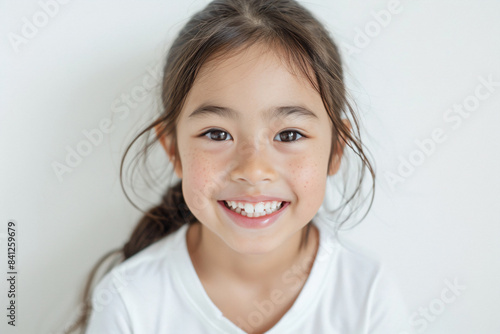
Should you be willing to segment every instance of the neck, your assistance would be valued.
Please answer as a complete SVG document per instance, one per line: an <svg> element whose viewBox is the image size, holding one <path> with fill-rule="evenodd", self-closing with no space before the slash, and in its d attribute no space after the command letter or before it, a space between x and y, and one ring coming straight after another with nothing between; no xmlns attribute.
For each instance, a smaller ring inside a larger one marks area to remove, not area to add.
<svg viewBox="0 0 500 334"><path fill-rule="evenodd" d="M312 225L308 234L308 239L305 247L301 247L301 241L305 236L306 226L292 236L288 242L271 251L264 254L241 254L229 247L216 235L200 223L196 223L189 227L187 238L188 248L194 266L200 279L207 281L216 281L227 280L248 286L259 287L264 290L278 284L281 279L287 275L303 281L307 279L318 248L318 232L316 227Z"/></svg>

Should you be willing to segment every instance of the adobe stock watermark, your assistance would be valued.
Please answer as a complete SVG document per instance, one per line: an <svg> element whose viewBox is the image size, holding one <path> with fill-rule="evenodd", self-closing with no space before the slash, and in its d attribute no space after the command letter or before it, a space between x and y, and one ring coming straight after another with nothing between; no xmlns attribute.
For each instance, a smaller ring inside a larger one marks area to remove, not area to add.
<svg viewBox="0 0 500 334"><path fill-rule="evenodd" d="M354 28L355 34L352 44L344 42L340 44L341 48L350 56L354 54L360 54L362 50L366 48L376 38L380 35L383 30L387 28L392 21L394 16L402 12L403 8L400 0L390 0L387 4L386 8L378 11L371 11L372 20L368 21L363 28L357 27Z"/></svg>
<svg viewBox="0 0 500 334"><path fill-rule="evenodd" d="M92 303L91 312L96 313L102 312L113 300L122 291L133 281L132 277L128 275L124 267L119 270L117 270L110 272L111 277L111 281L108 287L102 287L95 290L92 294L91 305ZM51 333L52 334L63 334L70 333L73 329L75 323L78 318L87 311L87 307L85 303L81 302L78 306L75 312L68 322L60 329Z"/></svg>
<svg viewBox="0 0 500 334"><path fill-rule="evenodd" d="M429 326L433 322L450 307L450 305L456 302L458 298L467 288L467 286L459 282L457 277L452 280L446 279L444 281L445 288L443 288L438 296L429 301L427 305L419 307L416 311L411 314L408 321L411 327L417 331L415 332L421 333L425 331ZM398 334L409 334L406 332L401 332Z"/></svg>
<svg viewBox="0 0 500 334"><path fill-rule="evenodd" d="M50 164L59 182L63 183L63 175L73 172L75 168L82 164L85 158L92 154L95 148L99 146L103 143L105 136L110 134L116 129L116 125L113 125L111 118L105 117L100 120L97 126L91 129L83 129L81 132L83 137L73 148L69 145L65 145L66 156L63 161L55 160ZM159 70L160 63L155 66L150 66L146 67L146 72L143 76L140 84L134 85L128 93L123 93L113 101L111 108L111 112L121 120L125 120L129 117L132 110L136 108L150 96L149 92L159 84L161 80L161 73Z"/></svg>
<svg viewBox="0 0 500 334"><path fill-rule="evenodd" d="M384 176L385 180L394 192L398 185L403 183L415 173L417 167L422 166L428 158L436 152L438 146L443 143L448 139L447 132L443 127L436 127L431 132L430 136L420 139L415 139L414 142L416 148L405 156L398 155L399 163L395 171L384 171ZM478 78L479 84L475 87L474 92L464 98L461 103L455 103L444 112L442 117L445 124L455 131L460 128L464 120L469 118L480 106L482 101L484 101L490 97L500 85L500 81L494 81L492 73L486 78L479 76Z"/></svg>
<svg viewBox="0 0 500 334"><path fill-rule="evenodd" d="M38 3L38 10L29 17L24 16L21 19L22 24L19 33L10 32L6 35L15 54L20 52L20 47L25 45L38 36L41 30L49 24L50 20L55 18L58 14L60 12L61 6L68 4L70 0L40 0Z"/></svg>

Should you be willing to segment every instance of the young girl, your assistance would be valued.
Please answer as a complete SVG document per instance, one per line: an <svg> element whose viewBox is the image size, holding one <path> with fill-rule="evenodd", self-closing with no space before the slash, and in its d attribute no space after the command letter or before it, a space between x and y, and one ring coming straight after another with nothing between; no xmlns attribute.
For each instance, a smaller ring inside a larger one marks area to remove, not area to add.
<svg viewBox="0 0 500 334"><path fill-rule="evenodd" d="M124 260L105 274L89 296L90 280L85 293L86 309L77 325L89 334L114 333L358 333L400 333L408 320L399 296L378 263L340 244L336 233L342 222L333 214L341 212L359 196L364 170L375 173L364 153L354 112L348 103L339 51L326 30L304 7L292 0L215 0L191 18L176 38L167 56L162 85L163 113L135 139L152 130L169 158L180 181L166 192L160 204L145 215L120 252ZM328 177L336 175L346 148L352 149L361 160L363 168L357 189L351 194L343 194L343 204L326 220L318 212L324 201Z"/></svg>

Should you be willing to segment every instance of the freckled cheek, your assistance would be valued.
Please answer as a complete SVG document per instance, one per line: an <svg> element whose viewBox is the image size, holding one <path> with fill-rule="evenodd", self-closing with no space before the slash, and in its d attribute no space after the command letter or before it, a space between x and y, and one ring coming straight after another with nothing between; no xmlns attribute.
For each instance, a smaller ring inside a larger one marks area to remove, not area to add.
<svg viewBox="0 0 500 334"><path fill-rule="evenodd" d="M186 192L199 196L213 198L221 188L222 180L222 172L224 169L223 162L219 161L208 154L201 151L194 151L187 156L183 162L183 184Z"/></svg>
<svg viewBox="0 0 500 334"><path fill-rule="evenodd" d="M290 181L300 201L312 207L318 207L322 203L326 186L327 160L319 158L314 159L310 156L297 159L288 166L292 172Z"/></svg>

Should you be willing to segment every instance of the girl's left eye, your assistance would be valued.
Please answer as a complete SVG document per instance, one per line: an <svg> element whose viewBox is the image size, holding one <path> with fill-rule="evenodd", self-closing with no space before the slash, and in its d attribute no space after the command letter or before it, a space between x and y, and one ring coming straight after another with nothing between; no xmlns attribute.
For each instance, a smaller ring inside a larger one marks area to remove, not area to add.
<svg viewBox="0 0 500 334"><path fill-rule="evenodd" d="M274 139L279 138L279 141L286 142L297 142L299 138L298 137L298 136L302 137L306 137L299 132L294 130L285 130L287 131L280 132Z"/></svg>

